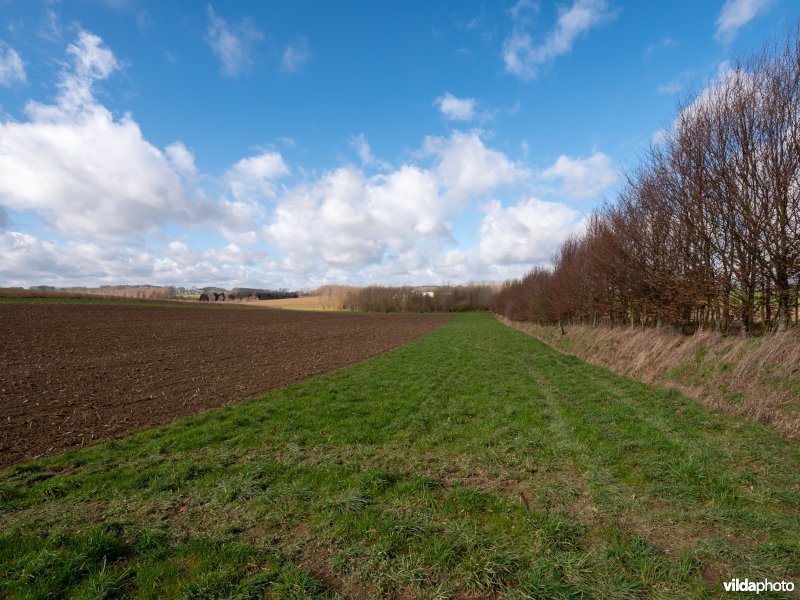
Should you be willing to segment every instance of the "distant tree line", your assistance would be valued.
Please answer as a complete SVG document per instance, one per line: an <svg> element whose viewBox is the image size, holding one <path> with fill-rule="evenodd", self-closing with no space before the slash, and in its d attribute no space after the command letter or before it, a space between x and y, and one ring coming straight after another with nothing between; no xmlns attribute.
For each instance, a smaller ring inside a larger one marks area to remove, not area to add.
<svg viewBox="0 0 800 600"><path fill-rule="evenodd" d="M59 287L48 285L40 285L30 286L29 290L43 292L67 292L73 294L82 294L135 299L164 300L175 298L177 294L176 288L171 286L159 286L144 284L138 285L107 285L96 287Z"/></svg>
<svg viewBox="0 0 800 600"><path fill-rule="evenodd" d="M232 289L228 295L229 300L252 298L260 300L282 299L291 298L298 298L298 292L290 292L283 290L277 291L273 290L249 288L241 288L237 287Z"/></svg>
<svg viewBox="0 0 800 600"><path fill-rule="evenodd" d="M583 232L564 243L556 255L553 268L534 268L520 280L507 283L492 299L493 311L512 319L564 324L570 322L645 325L671 325L688 332L701 328L748 333L785 329L798 320L798 297L800 293L800 38L796 32L783 43L772 45L736 64L717 83L681 106L676 120L663 139L652 144L635 170L627 174L619 195L590 217Z"/></svg>
<svg viewBox="0 0 800 600"><path fill-rule="evenodd" d="M440 312L489 311L494 288L487 284L468 284L456 286L432 286L420 287L402 286L398 287L382 286L355 287L345 286L325 286L318 291L323 308L369 312L411 312L415 313Z"/></svg>

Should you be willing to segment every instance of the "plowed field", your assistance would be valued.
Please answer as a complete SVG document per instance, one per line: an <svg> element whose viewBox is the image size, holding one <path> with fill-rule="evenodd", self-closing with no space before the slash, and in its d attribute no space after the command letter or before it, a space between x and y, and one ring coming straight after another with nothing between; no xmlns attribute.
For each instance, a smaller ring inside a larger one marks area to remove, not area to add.
<svg viewBox="0 0 800 600"><path fill-rule="evenodd" d="M116 437L216 407L241 401L272 389L358 362L418 338L446 322L449 316L398 316L280 311L245 309L114 305L14 304L0 304L0 339L4 340L0 361L0 466Z"/></svg>

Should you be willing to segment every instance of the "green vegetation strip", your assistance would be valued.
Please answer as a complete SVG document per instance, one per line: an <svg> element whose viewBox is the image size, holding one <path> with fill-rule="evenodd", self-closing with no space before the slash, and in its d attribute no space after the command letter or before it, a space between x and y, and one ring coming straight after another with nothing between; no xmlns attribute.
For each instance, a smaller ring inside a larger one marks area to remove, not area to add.
<svg viewBox="0 0 800 600"><path fill-rule="evenodd" d="M734 577L800 581L800 446L757 424L715 413L677 394L624 379L564 355L486 315L461 315L429 336L393 352L234 407L214 411L110 443L6 469L0 476L0 596L7 597L328 597L446 597L574 598L711 597L722 595L722 582Z"/></svg>

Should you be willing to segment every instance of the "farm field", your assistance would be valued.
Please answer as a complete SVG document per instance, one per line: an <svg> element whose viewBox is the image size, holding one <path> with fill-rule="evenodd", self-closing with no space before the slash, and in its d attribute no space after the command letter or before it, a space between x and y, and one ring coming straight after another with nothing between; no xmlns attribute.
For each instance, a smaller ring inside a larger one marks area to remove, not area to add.
<svg viewBox="0 0 800 600"><path fill-rule="evenodd" d="M271 308L278 308L300 310L323 310L320 296L302 296L304 297L251 301L244 302L249 305Z"/></svg>
<svg viewBox="0 0 800 600"><path fill-rule="evenodd" d="M294 384L242 404L222 408L90 448L79 449L0 470L0 595L8 597L289 598L662 598L723 596L723 582L735 578L800 581L800 446L763 425L714 411L676 393L635 382L566 356L484 314L462 314L417 341L355 365Z"/></svg>
<svg viewBox="0 0 800 600"><path fill-rule="evenodd" d="M309 314L217 306L161 306L109 301L97 303L81 300L49 302L36 298L37 302L0 302L0 336L7 350L0 355L0 406L4 407L0 427L0 466L77 446L86 445L171 421L214 407L238 402L269 390L357 362L417 338L446 321L447 317Z"/></svg>

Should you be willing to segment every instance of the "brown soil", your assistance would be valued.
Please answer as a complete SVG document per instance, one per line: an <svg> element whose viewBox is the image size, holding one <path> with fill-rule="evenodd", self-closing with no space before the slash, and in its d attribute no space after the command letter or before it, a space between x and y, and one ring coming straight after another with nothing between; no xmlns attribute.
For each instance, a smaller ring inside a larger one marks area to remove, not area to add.
<svg viewBox="0 0 800 600"><path fill-rule="evenodd" d="M450 319L446 316L349 314L215 307L173 307L138 305L97 305L0 303L0 338L4 343L0 361L0 467L72 448L91 444L176 420L181 417L251 398L264 392L361 361L421 337Z"/></svg>

